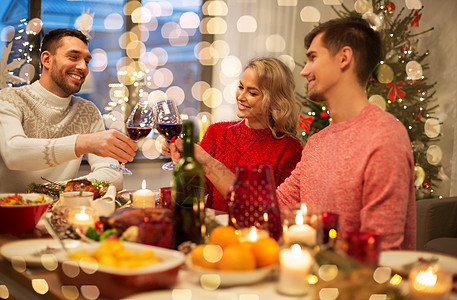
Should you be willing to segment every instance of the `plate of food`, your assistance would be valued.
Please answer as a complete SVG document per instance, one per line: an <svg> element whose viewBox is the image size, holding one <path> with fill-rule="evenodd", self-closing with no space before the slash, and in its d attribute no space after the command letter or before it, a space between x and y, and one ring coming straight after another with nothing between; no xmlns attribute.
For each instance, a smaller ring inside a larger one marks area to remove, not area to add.
<svg viewBox="0 0 457 300"><path fill-rule="evenodd" d="M50 258L49 255L54 255L59 252L63 252L63 249L58 241L51 239L31 239L29 240L21 240L3 245L0 249L0 254L9 261L22 261L26 263L27 267L39 267L43 266L43 256ZM63 240L67 249L75 249L81 245L81 242L77 240Z"/></svg>
<svg viewBox="0 0 457 300"><path fill-rule="evenodd" d="M457 258L449 256L442 254L427 252L417 251L384 251L380 253L379 265L391 267L395 271L401 273L408 273L414 265L423 262L430 262L437 263L442 269L452 273L455 273L457 269Z"/></svg>
<svg viewBox="0 0 457 300"><path fill-rule="evenodd" d="M176 283L178 272L184 262L184 254L174 250L141 244L126 242L110 238L99 243L85 244L67 253L59 252L56 256L59 262L58 275L62 285L71 285L79 287L89 285L96 285L102 297L120 299L136 293L170 287Z"/></svg>

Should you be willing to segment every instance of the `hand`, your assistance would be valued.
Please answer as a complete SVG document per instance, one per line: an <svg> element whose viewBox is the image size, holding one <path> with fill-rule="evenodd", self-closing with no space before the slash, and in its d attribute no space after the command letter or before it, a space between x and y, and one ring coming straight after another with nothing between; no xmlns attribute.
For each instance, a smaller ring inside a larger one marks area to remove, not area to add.
<svg viewBox="0 0 457 300"><path fill-rule="evenodd" d="M169 151L168 156L170 156L174 162L178 162L181 157L181 154L183 150L183 140L179 138L178 138L172 143L171 143L168 141L165 142L168 143L168 147Z"/></svg>
<svg viewBox="0 0 457 300"><path fill-rule="evenodd" d="M137 147L134 141L127 136L116 130L112 129L113 130L101 131L96 133L82 134L78 135L75 146L75 152L77 156L89 153L104 157L111 157L123 163L130 161L133 161Z"/></svg>

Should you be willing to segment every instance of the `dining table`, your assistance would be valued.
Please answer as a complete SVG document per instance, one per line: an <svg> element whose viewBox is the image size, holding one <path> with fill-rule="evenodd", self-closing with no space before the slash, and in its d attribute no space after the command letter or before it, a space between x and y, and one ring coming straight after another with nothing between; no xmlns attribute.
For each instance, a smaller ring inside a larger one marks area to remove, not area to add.
<svg viewBox="0 0 457 300"><path fill-rule="evenodd" d="M272 271L269 276L258 282L246 285L212 288L204 287L200 282L200 274L196 273L184 264L179 272L176 284L167 289L147 291L131 295L122 299L143 299L178 300L191 299L204 300L208 299L225 300L308 300L315 299L311 295L293 296L284 295L278 292L278 270ZM49 270L40 266L27 264L27 262L13 263L6 257L0 256L0 299L25 299L29 300L40 299L71 299L75 300L84 299L105 299L96 294L91 295L79 293L68 294L64 292L56 270ZM421 257L433 257L439 259L440 263L456 274L457 268L457 258L440 254L411 251L385 251L380 254L380 265L391 266L394 270L409 262L414 261ZM48 240L55 243L45 230L37 226L33 232L15 235L9 234L0 234L0 247L20 242L33 244L33 241ZM448 300L457 300L457 295L455 291L448 296ZM18 248L18 252L27 250Z"/></svg>

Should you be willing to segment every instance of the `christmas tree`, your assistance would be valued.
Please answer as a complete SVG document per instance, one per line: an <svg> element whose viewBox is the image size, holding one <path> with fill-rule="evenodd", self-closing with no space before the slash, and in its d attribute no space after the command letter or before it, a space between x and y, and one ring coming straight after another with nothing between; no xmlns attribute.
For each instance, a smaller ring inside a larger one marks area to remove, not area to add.
<svg viewBox="0 0 457 300"><path fill-rule="evenodd" d="M418 199L435 197L434 190L440 180L442 150L437 146L429 144L437 141L440 135L440 124L433 114L438 105L434 104L434 87L436 83L428 83L424 72L430 67L425 61L430 52L419 53L417 37L433 29L419 30L423 7L419 0L406 2L407 7L397 11L395 3L388 0L357 0L354 4L354 9L350 10L343 3L341 11L332 7L339 17L358 16L367 20L373 28L380 33L382 40L382 49L381 60L374 71L367 87L367 94L370 103L378 105L395 116L398 120L402 122L408 131L414 153L416 197ZM303 95L297 95L304 107L299 126L304 141L329 124L329 116L325 106L319 103L312 102Z"/></svg>

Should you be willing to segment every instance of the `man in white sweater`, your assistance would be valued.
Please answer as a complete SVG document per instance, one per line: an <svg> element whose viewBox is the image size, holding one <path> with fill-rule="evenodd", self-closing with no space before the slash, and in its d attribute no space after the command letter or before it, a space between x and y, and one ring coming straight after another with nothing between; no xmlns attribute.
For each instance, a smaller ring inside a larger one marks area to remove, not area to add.
<svg viewBox="0 0 457 300"><path fill-rule="evenodd" d="M103 180L113 184L120 190L123 184L123 176L109 165L113 163L132 161L137 147L131 139L116 130L106 130L99 110L93 103L72 95L79 91L89 71L88 64L91 59L86 36L77 30L67 29L57 29L50 32L43 38L41 50L42 73L40 80L25 86L0 90L0 192L25 192L28 184L45 182L42 178L53 181L65 181L76 177L84 154L91 167L91 172L83 177L90 179Z"/></svg>

